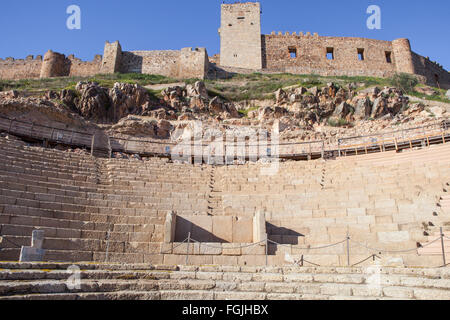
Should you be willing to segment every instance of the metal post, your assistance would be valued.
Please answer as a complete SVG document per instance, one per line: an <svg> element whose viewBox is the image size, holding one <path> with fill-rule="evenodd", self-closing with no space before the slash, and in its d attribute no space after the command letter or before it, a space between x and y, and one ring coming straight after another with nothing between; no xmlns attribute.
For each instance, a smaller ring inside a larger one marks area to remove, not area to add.
<svg viewBox="0 0 450 320"><path fill-rule="evenodd" d="M9 135L12 127L12 124L14 120L10 120L10 125L9 126L8 133Z"/></svg>
<svg viewBox="0 0 450 320"><path fill-rule="evenodd" d="M349 241L350 239L348 231L347 233L346 239L347 249L347 263L349 267L350 265L350 250Z"/></svg>
<svg viewBox="0 0 450 320"><path fill-rule="evenodd" d="M440 227L441 241L442 252L443 258L443 266L446 266L446 258L445 253L444 240L444 236L442 227Z"/></svg>
<svg viewBox="0 0 450 320"><path fill-rule="evenodd" d="M266 238L265 243L266 243L265 250L265 261L267 267L268 264L268 238L266 234Z"/></svg>
<svg viewBox="0 0 450 320"><path fill-rule="evenodd" d="M187 244L186 257L185 264L188 265L189 252L190 244L191 237L191 233L189 231L188 235Z"/></svg>
<svg viewBox="0 0 450 320"><path fill-rule="evenodd" d="M91 148L91 156L93 156L94 148L95 138L95 134L92 135Z"/></svg>
<svg viewBox="0 0 450 320"><path fill-rule="evenodd" d="M107 232L107 240L106 255L106 262L108 262L109 254L109 247L110 231L111 231L110 228Z"/></svg>
<svg viewBox="0 0 450 320"><path fill-rule="evenodd" d="M304 256L302 253L301 258L301 267L305 266L304 265Z"/></svg>
<svg viewBox="0 0 450 320"><path fill-rule="evenodd" d="M340 143L340 139L338 139L338 149L339 157L341 157Z"/></svg>
<svg viewBox="0 0 450 320"><path fill-rule="evenodd" d="M326 142L322 141L322 147L321 156L323 160L325 157L325 143Z"/></svg>

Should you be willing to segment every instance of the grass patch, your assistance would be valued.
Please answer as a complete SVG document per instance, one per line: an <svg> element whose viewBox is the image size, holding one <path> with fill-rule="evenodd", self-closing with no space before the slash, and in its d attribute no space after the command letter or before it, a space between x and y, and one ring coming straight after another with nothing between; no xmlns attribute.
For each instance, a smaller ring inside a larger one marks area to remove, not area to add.
<svg viewBox="0 0 450 320"><path fill-rule="evenodd" d="M329 118L327 122L329 126L334 127L342 127L352 125L351 122L347 121L347 120L342 118L338 119Z"/></svg>
<svg viewBox="0 0 450 320"><path fill-rule="evenodd" d="M51 90L55 91L59 91L63 89L67 89L74 90L77 83L83 81L97 82L101 86L112 88L114 83L118 82L136 84L143 86L158 84L164 84L176 82L176 80L174 79L159 75L150 75L133 73L125 74L116 73L114 74L100 74L90 77L63 77L43 79L6 80L0 80L0 89L3 91L9 90L26 91L34 93Z"/></svg>
<svg viewBox="0 0 450 320"><path fill-rule="evenodd" d="M244 117L248 117L248 113L252 111L258 110L261 107L257 106L254 106L256 107L251 107L246 109L240 110L237 112L240 114Z"/></svg>

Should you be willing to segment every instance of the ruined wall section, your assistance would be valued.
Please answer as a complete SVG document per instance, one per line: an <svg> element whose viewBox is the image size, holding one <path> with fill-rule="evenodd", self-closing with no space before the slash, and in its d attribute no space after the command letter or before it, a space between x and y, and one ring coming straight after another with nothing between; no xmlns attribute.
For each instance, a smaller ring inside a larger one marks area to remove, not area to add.
<svg viewBox="0 0 450 320"><path fill-rule="evenodd" d="M119 41L114 42L110 44L107 40L104 48L104 52L100 70L101 74L112 74L120 71L121 62L122 58L122 49Z"/></svg>
<svg viewBox="0 0 450 320"><path fill-rule="evenodd" d="M221 43L220 61L220 65L226 67L231 67L253 69L259 70L263 68L261 47L262 49L261 38L261 8L259 3L250 3L222 4L221 9L221 26L219 30Z"/></svg>
<svg viewBox="0 0 450 320"><path fill-rule="evenodd" d="M426 78L426 84L448 90L450 87L450 73L447 71L440 65L432 61L428 58L422 56L416 53L412 52L412 62L414 66L415 73L422 76Z"/></svg>
<svg viewBox="0 0 450 320"><path fill-rule="evenodd" d="M316 74L326 76L336 76L340 75L353 76L362 75L366 76L387 77L392 76L396 71L396 56L393 51L392 42L360 38L330 37L321 37L316 34L276 33L270 35L262 35L262 42L264 46L262 49L264 64L268 70L301 74Z"/></svg>
<svg viewBox="0 0 450 320"><path fill-rule="evenodd" d="M125 73L133 73L156 74L174 78L197 78L204 79L208 71L209 67L207 52L205 48L197 48L193 50L192 48L184 48L181 50L148 51L139 51L123 52L121 63L120 72Z"/></svg>
<svg viewBox="0 0 450 320"><path fill-rule="evenodd" d="M102 59L102 55L96 55L92 61L82 61L81 59L77 58L73 55L70 55L66 61L70 64L69 71L70 69L69 76L87 77L101 73Z"/></svg>
<svg viewBox="0 0 450 320"><path fill-rule="evenodd" d="M35 59L32 55L28 55L26 59L16 59L12 58L0 59L0 79L8 80L29 79L35 79L40 77L42 65L42 59L43 59L41 55L36 56Z"/></svg>
<svg viewBox="0 0 450 320"><path fill-rule="evenodd" d="M183 48L181 51L179 65L179 73L178 78L192 78L205 79L208 73L209 69L209 60L207 50L204 48L194 48L196 49L188 48Z"/></svg>

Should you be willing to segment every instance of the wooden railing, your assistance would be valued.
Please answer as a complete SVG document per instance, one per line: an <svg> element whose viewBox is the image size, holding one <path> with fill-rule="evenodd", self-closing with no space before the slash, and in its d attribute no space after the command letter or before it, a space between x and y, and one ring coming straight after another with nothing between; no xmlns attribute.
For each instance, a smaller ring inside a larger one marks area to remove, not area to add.
<svg viewBox="0 0 450 320"><path fill-rule="evenodd" d="M209 155L224 156L231 150L238 150L246 155L245 159L259 159L262 155L267 156L277 155L281 158L292 159L312 159L325 158L381 152L391 150L397 150L419 146L428 146L433 144L450 142L450 121L437 121L429 125L389 132L363 136L348 137L337 139L337 143L322 140L306 142L282 142L272 145L271 141L255 144L250 142L238 143L229 143L225 142L216 144L211 141L187 144L173 142L169 141L119 137L109 136L102 131L95 131L91 132L53 127L0 116L0 131L6 132L24 138L88 149L92 154L102 152L110 157L113 152L119 152L152 156L169 157L173 154L177 154L177 149L188 152L191 156L205 158Z"/></svg>

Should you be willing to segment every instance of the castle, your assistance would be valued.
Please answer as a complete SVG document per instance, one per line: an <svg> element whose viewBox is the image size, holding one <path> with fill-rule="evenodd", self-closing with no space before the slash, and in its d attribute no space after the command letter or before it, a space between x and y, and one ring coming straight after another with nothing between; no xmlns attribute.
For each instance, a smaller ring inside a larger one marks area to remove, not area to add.
<svg viewBox="0 0 450 320"><path fill-rule="evenodd" d="M232 72L251 71L283 72L297 74L316 74L324 76L362 76L389 77L397 73L407 73L416 75L424 83L446 89L450 89L450 74L440 65L412 51L409 39L399 39L392 41L386 41L360 38L320 36L316 33L289 33L273 32L269 35L261 34L261 6L259 2L222 4L221 11L220 42L220 56L210 60L205 48L186 48L179 50L153 51L123 51L119 42L110 43L106 42L103 56L96 55L93 61L85 62L71 55L67 57L49 50L45 55L34 58L30 56L23 60L16 60L12 58L0 59L0 79L43 78L65 76L88 76L100 73L107 74L116 72L131 73L158 74L175 78L207 78L211 62L215 62L216 66Z"/></svg>

